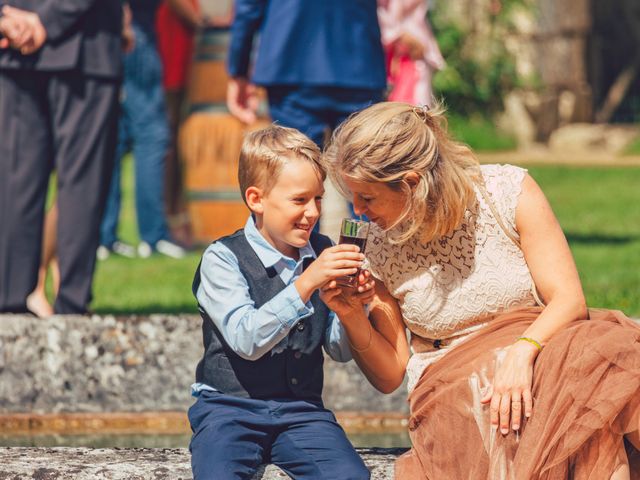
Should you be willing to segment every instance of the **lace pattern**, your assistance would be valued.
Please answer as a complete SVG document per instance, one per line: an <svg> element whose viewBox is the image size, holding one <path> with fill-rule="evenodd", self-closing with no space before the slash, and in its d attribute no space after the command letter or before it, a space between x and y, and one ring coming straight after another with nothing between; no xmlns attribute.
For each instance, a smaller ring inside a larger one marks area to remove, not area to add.
<svg viewBox="0 0 640 480"><path fill-rule="evenodd" d="M421 352L413 356L408 367L410 389L426 366L439 358L453 345L479 327L484 316L517 306L536 305L531 290L532 282L530 273L521 250L503 231L481 194L476 192L477 202L474 208L467 211L463 222L451 235L425 243L415 238L401 245L394 245L385 241L385 233L373 224L367 246L368 263L372 273L384 283L391 294L398 300L404 320L412 335L427 339L445 339L449 345L439 350ZM519 238L515 223L515 210L526 170L510 165L482 165L481 169L487 191L506 226L515 237Z"/></svg>

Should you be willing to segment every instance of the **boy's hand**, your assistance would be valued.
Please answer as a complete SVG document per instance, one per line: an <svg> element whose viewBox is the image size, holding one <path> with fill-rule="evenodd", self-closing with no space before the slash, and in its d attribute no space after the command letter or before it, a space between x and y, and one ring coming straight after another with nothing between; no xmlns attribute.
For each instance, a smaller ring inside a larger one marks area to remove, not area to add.
<svg viewBox="0 0 640 480"><path fill-rule="evenodd" d="M341 244L325 249L322 253L302 274L294 283L300 295L303 302L307 302L315 290L342 276L351 275L355 274L362 265L365 256L359 252L359 246L348 244Z"/></svg>
<svg viewBox="0 0 640 480"><path fill-rule="evenodd" d="M356 288L341 288L334 279L320 289L320 296L324 303L342 319L347 319L350 314L357 310L361 309L363 305L371 303L375 294L374 286L376 282L371 278L369 270L362 270L358 277L358 284Z"/></svg>

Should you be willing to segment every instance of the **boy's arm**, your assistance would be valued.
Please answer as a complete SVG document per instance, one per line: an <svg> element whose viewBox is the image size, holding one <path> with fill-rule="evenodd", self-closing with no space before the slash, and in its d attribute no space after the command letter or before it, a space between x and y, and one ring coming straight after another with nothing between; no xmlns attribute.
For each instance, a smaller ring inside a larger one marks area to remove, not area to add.
<svg viewBox="0 0 640 480"><path fill-rule="evenodd" d="M330 311L328 324L325 336L324 348L328 355L334 360L340 362L347 362L351 360L352 356L347 335L345 330L337 315L332 311Z"/></svg>
<svg viewBox="0 0 640 480"><path fill-rule="evenodd" d="M228 344L238 355L248 360L256 360L269 351L283 339L300 320L309 316L313 313L302 301L298 292L293 284L289 285L268 302L258 309L249 295L249 288L246 280L241 273L235 255L219 241L208 248L203 257L201 268L201 283L197 292L197 298L200 305L208 314Z"/></svg>

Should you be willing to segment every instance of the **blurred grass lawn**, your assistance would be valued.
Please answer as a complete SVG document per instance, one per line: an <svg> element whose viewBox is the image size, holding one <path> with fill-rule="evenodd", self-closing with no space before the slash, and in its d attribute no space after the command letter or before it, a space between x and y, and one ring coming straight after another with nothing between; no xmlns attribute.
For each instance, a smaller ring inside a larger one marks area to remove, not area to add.
<svg viewBox="0 0 640 480"><path fill-rule="evenodd" d="M638 137L630 143L627 147L624 152L624 154L629 155L640 155L640 137Z"/></svg>
<svg viewBox="0 0 640 480"><path fill-rule="evenodd" d="M539 183L547 195L568 238L580 272L589 306L620 309L633 316L640 317L640 196L638 188L640 184L640 167L589 167L545 166L529 167L530 173ZM94 287L94 301L91 307L98 313L128 314L169 313L195 313L196 306L190 290L194 271L199 261L200 250L179 261L156 255L149 259L126 259L114 256L98 264ZM123 207L121 223L121 238L133 244L137 243L132 194L132 160L126 159L123 171L124 178Z"/></svg>

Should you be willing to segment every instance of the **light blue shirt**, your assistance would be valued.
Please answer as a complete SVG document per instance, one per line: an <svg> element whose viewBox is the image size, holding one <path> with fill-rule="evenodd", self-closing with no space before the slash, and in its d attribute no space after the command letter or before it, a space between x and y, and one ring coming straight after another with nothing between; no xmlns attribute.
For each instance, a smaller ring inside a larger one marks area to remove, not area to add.
<svg viewBox="0 0 640 480"><path fill-rule="evenodd" d="M248 242L266 269L273 267L286 287L258 309L250 296L248 283L240 271L238 261L234 253L219 241L209 246L203 256L200 270L201 282L196 295L200 305L210 317L228 345L241 357L248 360L256 360L266 354L282 340L299 321L312 315L315 311L310 301L304 304L294 284L303 270L303 263L306 258L316 258L316 254L309 243L299 249L299 259L295 260L282 254L266 240L258 230L251 215L245 225L244 232ZM340 362L346 362L352 359L346 333L336 314L330 311L325 339L324 349L331 358ZM193 394L212 387L197 383L192 385Z"/></svg>

